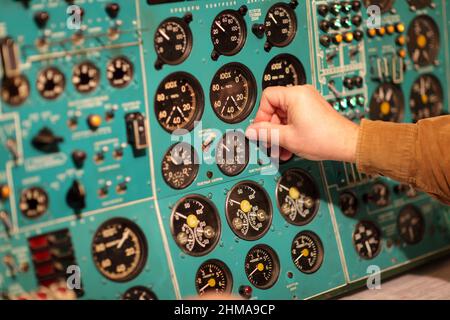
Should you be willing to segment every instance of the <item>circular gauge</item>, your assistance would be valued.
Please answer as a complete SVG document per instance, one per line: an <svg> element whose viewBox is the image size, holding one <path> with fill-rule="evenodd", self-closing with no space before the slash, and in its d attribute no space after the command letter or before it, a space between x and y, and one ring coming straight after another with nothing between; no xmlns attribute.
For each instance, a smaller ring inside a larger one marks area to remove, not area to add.
<svg viewBox="0 0 450 320"><path fill-rule="evenodd" d="M271 46L280 47L284 47L291 43L295 37L297 30L297 20L296 15L294 9L290 5L283 3L277 3L270 8L267 13L265 19L264 26L267 42Z"/></svg>
<svg viewBox="0 0 450 320"><path fill-rule="evenodd" d="M314 233L310 231L302 231L297 234L294 239L292 243L291 250L291 257L295 265L299 271L306 274L310 274L315 272L321 267L323 260L324 255L324 251L322 243L319 237Z"/></svg>
<svg viewBox="0 0 450 320"><path fill-rule="evenodd" d="M47 212L49 204L49 199L47 194L45 190L39 187L32 187L22 191L20 199L19 207L24 216L31 219L40 217Z"/></svg>
<svg viewBox="0 0 450 320"><path fill-rule="evenodd" d="M439 80L434 76L430 74L420 76L413 84L410 93L410 107L414 123L422 119L441 115L443 110L443 90Z"/></svg>
<svg viewBox="0 0 450 320"><path fill-rule="evenodd" d="M380 207L386 206L389 204L390 194L388 186L383 183L379 182L377 182L372 186L371 190L368 194L364 196L366 200L370 201L371 202Z"/></svg>
<svg viewBox="0 0 450 320"><path fill-rule="evenodd" d="M157 297L154 292L147 288L143 286L136 286L128 289L122 296L122 300L158 300Z"/></svg>
<svg viewBox="0 0 450 320"><path fill-rule="evenodd" d="M154 40L154 46L159 60L156 64L159 69L161 64L177 65L185 61L190 54L192 47L193 40L192 33L187 22L181 18L173 17L165 20L159 25L155 33Z"/></svg>
<svg viewBox="0 0 450 320"><path fill-rule="evenodd" d="M431 6L433 2L432 0L408 0L409 5L413 8L416 9L422 9L427 7L431 7Z"/></svg>
<svg viewBox="0 0 450 320"><path fill-rule="evenodd" d="M197 154L194 148L190 144L182 142L183 143L177 143L170 147L164 156L162 163L162 171L165 182L171 187L175 189L183 189L189 186L195 179L198 173L199 167L199 163Z"/></svg>
<svg viewBox="0 0 450 320"><path fill-rule="evenodd" d="M256 99L256 82L254 76L248 68L239 63L230 63L221 67L216 73L212 81L210 89L210 100L214 111L221 120L228 123L237 123L243 121L252 111L254 107Z"/></svg>
<svg viewBox="0 0 450 320"><path fill-rule="evenodd" d="M371 259L377 256L380 251L381 247L381 233L377 226L373 223L368 221L360 221L356 226L353 235L353 243L356 250L360 257L366 259Z"/></svg>
<svg viewBox="0 0 450 320"><path fill-rule="evenodd" d="M241 51L245 43L247 35L247 30L246 25L241 13L239 11L229 10L225 10L215 17L211 27L211 38L214 48L214 52L221 55L230 56L234 55Z"/></svg>
<svg viewBox="0 0 450 320"><path fill-rule="evenodd" d="M133 69L133 65L130 60L124 57L117 57L109 62L107 66L107 78L111 86L117 88L123 88L127 86L132 81L134 73Z"/></svg>
<svg viewBox="0 0 450 320"><path fill-rule="evenodd" d="M179 247L187 254L193 256L202 256L212 251L218 243L221 233L221 222L216 208L212 202L205 197L198 195L189 195L179 200L174 207L171 217L171 230L173 238Z"/></svg>
<svg viewBox="0 0 450 320"><path fill-rule="evenodd" d="M279 276L280 270L280 266L278 256L272 248L266 245L255 245L247 254L245 260L245 272L250 283L257 288L262 289L269 289L275 284Z"/></svg>
<svg viewBox="0 0 450 320"><path fill-rule="evenodd" d="M98 68L94 64L90 62L82 62L76 66L73 70L72 81L77 91L81 93L87 93L91 92L96 89L99 83L100 76L100 72Z"/></svg>
<svg viewBox="0 0 450 320"><path fill-rule="evenodd" d="M395 0L363 0L365 6L368 7L374 5L378 6L381 10L382 13L385 13L392 9Z"/></svg>
<svg viewBox="0 0 450 320"><path fill-rule="evenodd" d="M423 238L425 233L425 220L420 210L416 206L410 205L406 205L400 212L397 221L397 225L398 231L402 239L408 244L416 244L420 242Z"/></svg>
<svg viewBox="0 0 450 320"><path fill-rule="evenodd" d="M97 268L103 276L113 281L120 282L128 281L136 277L144 268L147 257L147 241L141 229L133 222L124 218L113 218L103 223L96 231L92 243L92 253L94 262Z"/></svg>
<svg viewBox="0 0 450 320"><path fill-rule="evenodd" d="M409 54L414 64L423 67L432 64L437 61L440 47L440 37L439 28L432 18L426 15L422 15L415 18L411 23L408 30L408 41L407 45Z"/></svg>
<svg viewBox="0 0 450 320"><path fill-rule="evenodd" d="M222 294L230 293L232 289L232 277L231 273L229 269L222 261L216 260L208 260L201 265L197 271L195 280L195 284L197 292L200 296L207 294L221 295Z"/></svg>
<svg viewBox="0 0 450 320"><path fill-rule="evenodd" d="M182 72L178 72L169 75L162 81L158 87L155 97L155 111L158 122L167 132L172 133L179 129L192 130L196 121L200 120L203 113L204 105L204 98L203 91L199 82L190 74Z"/></svg>
<svg viewBox="0 0 450 320"><path fill-rule="evenodd" d="M302 85L306 83L306 74L303 66L301 62L295 57L291 55L287 54L282 54L273 58L266 67L264 72L262 85L263 89L273 86L284 86L288 87L293 86Z"/></svg>
<svg viewBox="0 0 450 320"><path fill-rule="evenodd" d="M395 122L399 122L402 120L404 112L404 98L403 93L400 87L396 85L389 83L384 83L379 85L373 94L370 103L370 118L373 120L378 120Z"/></svg>
<svg viewBox="0 0 450 320"><path fill-rule="evenodd" d="M249 161L249 142L245 135L242 131L228 131L221 139L218 144L216 150L216 162L221 172L228 176L235 176L241 173L246 167Z"/></svg>
<svg viewBox="0 0 450 320"><path fill-rule="evenodd" d="M249 181L244 181L235 185L228 193L226 200L226 215L228 223L231 229L239 238L250 241L259 239L267 233L271 225L273 215L271 202L267 193L260 185L255 182Z"/></svg>
<svg viewBox="0 0 450 320"><path fill-rule="evenodd" d="M350 217L354 217L356 214L358 210L358 200L353 192L349 192L347 191L342 193L341 193L339 197L339 205L341 210L344 215Z"/></svg>
<svg viewBox="0 0 450 320"><path fill-rule="evenodd" d="M65 77L59 69L52 67L50 67L43 70L38 74L37 79L36 86L38 91L43 98L51 100L55 99L61 95L65 88Z"/></svg>
<svg viewBox="0 0 450 320"><path fill-rule="evenodd" d="M279 209L284 219L291 224L299 226L307 224L314 218L318 211L320 203L318 190L315 183L310 175L306 172L300 169L290 169L285 171L278 181L276 191L276 196Z"/></svg>
<svg viewBox="0 0 450 320"><path fill-rule="evenodd" d="M3 101L12 106L18 106L25 102L28 97L30 93L30 88L29 83L26 77L22 75L11 78L3 78L1 85L1 97Z"/></svg>

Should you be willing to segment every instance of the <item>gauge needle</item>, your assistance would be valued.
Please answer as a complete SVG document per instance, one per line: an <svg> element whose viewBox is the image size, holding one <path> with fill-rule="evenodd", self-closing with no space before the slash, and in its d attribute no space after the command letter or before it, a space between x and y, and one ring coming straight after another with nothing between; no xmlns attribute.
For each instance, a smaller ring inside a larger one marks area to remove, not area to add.
<svg viewBox="0 0 450 320"><path fill-rule="evenodd" d="M369 241L366 241L365 244L366 248L368 252L368 256L371 257L372 257L372 250L370 246Z"/></svg>
<svg viewBox="0 0 450 320"><path fill-rule="evenodd" d="M303 252L301 255L296 258L294 262L297 262L302 256L303 258Z"/></svg>
<svg viewBox="0 0 450 320"><path fill-rule="evenodd" d="M174 214L182 218L187 220L187 217L184 215L180 213L177 212Z"/></svg>
<svg viewBox="0 0 450 320"><path fill-rule="evenodd" d="M204 287L200 288L200 290L198 291L202 292L207 288L210 286L209 281Z"/></svg>
<svg viewBox="0 0 450 320"><path fill-rule="evenodd" d="M258 270L258 266L247 276L250 277Z"/></svg>
<svg viewBox="0 0 450 320"><path fill-rule="evenodd" d="M177 107L177 111L178 110L180 114L183 118L184 119L186 120L186 118L184 114L180 108L181 107Z"/></svg>
<svg viewBox="0 0 450 320"><path fill-rule="evenodd" d="M281 184L280 183L279 187L287 191L290 191L288 190L290 189L285 186Z"/></svg>
<svg viewBox="0 0 450 320"><path fill-rule="evenodd" d="M225 30L218 21L215 21L215 23L224 33L225 31Z"/></svg>
<svg viewBox="0 0 450 320"><path fill-rule="evenodd" d="M276 23L274 24L278 24L277 20L275 18L272 13L269 13L269 17Z"/></svg>
<svg viewBox="0 0 450 320"><path fill-rule="evenodd" d="M236 201L232 199L230 199L230 202L234 203L240 206L240 202Z"/></svg>
<svg viewBox="0 0 450 320"><path fill-rule="evenodd" d="M168 41L170 41L170 39L168 35L167 35L163 29L160 29L158 30L161 35Z"/></svg>
<svg viewBox="0 0 450 320"><path fill-rule="evenodd" d="M127 239L128 239L130 232L129 230L126 230L123 235L121 240L119 242L117 246L117 249L120 249L126 240Z"/></svg>

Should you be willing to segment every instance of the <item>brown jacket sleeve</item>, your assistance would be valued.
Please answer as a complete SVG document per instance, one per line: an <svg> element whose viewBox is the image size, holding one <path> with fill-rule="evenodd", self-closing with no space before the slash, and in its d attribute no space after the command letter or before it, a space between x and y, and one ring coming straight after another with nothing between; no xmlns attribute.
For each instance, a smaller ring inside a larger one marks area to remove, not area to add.
<svg viewBox="0 0 450 320"><path fill-rule="evenodd" d="M421 120L416 124L400 124L378 121L363 120L360 127L356 157L357 167L360 172L373 175L380 174L401 182L410 184L418 189L430 194L446 204L450 204L450 116L439 117Z"/></svg>

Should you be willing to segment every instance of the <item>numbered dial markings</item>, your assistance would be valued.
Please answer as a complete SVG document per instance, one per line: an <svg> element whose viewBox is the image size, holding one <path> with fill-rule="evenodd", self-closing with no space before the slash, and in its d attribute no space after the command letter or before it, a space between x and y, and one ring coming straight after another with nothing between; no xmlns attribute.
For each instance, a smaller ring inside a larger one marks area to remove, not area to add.
<svg viewBox="0 0 450 320"><path fill-rule="evenodd" d="M296 235L292 243L291 250L291 256L294 263L297 269L303 273L310 274L315 272L321 267L323 260L324 255L324 251L322 243L319 237L315 233L308 231L302 231Z"/></svg>
<svg viewBox="0 0 450 320"><path fill-rule="evenodd" d="M354 193L352 192L343 192L339 197L339 205L341 210L344 215L349 217L353 217L357 214L358 208L358 200Z"/></svg>
<svg viewBox="0 0 450 320"><path fill-rule="evenodd" d="M107 78L111 86L117 88L123 88L130 84L133 78L134 72L133 65L130 60L124 57L117 57L110 61L107 66Z"/></svg>
<svg viewBox="0 0 450 320"><path fill-rule="evenodd" d="M235 176L241 173L246 167L248 163L249 159L249 142L245 135L242 131L228 131L222 138L219 142L216 149L216 162L219 168L225 175L230 176Z"/></svg>
<svg viewBox="0 0 450 320"><path fill-rule="evenodd" d="M92 244L92 253L94 262L97 268L103 276L113 281L122 282L128 281L136 277L144 268L147 257L147 244L145 236L139 227L133 222L127 219L121 218L115 218L107 221L101 225L95 233Z"/></svg>
<svg viewBox="0 0 450 320"><path fill-rule="evenodd" d="M417 9L422 9L427 7L431 7L433 2L432 0L408 0L409 5L414 8Z"/></svg>
<svg viewBox="0 0 450 320"><path fill-rule="evenodd" d="M398 122L402 120L404 112L404 98L402 90L396 85L388 83L383 83L376 89L372 96L370 103L370 118L373 120L380 120L385 121Z"/></svg>
<svg viewBox="0 0 450 320"><path fill-rule="evenodd" d="M393 5L395 0L363 0L365 6L367 7L374 6L378 6L380 9L382 13L384 13L392 9Z"/></svg>
<svg viewBox="0 0 450 320"><path fill-rule="evenodd" d="M201 265L198 270L196 274L196 278L195 282L197 293L201 296L205 294L221 295L223 294L230 293L232 289L232 277L231 273L229 269L222 261L216 260L208 260Z"/></svg>
<svg viewBox="0 0 450 320"><path fill-rule="evenodd" d="M415 206L411 205L407 205L400 211L397 222L397 228L399 233L401 237L406 243L411 245L419 243L423 239L425 232L425 220L420 210Z"/></svg>
<svg viewBox="0 0 450 320"><path fill-rule="evenodd" d="M356 226L353 235L353 243L356 250L359 256L364 259L372 259L377 256L381 249L381 233L378 227L374 223L367 221L360 221Z"/></svg>
<svg viewBox="0 0 450 320"><path fill-rule="evenodd" d="M304 68L300 61L295 57L291 55L287 54L281 54L272 59L266 67L264 73L262 85L263 89L273 86L284 86L288 87L293 86L302 85L306 83L306 76Z"/></svg>
<svg viewBox="0 0 450 320"><path fill-rule="evenodd" d="M416 122L422 119L441 115L443 110L443 90L439 80L432 74L420 76L412 85L410 96L410 105L413 121Z"/></svg>
<svg viewBox="0 0 450 320"><path fill-rule="evenodd" d="M62 72L57 69L53 67L50 67L43 70L38 74L37 79L36 86L38 91L43 98L51 100L58 98L63 92L65 88L65 77Z"/></svg>
<svg viewBox="0 0 450 320"><path fill-rule="evenodd" d="M197 154L194 148L188 143L177 143L168 150L164 156L162 163L162 171L165 182L171 187L175 189L183 189L189 186L195 179L198 173L199 167Z"/></svg>
<svg viewBox="0 0 450 320"><path fill-rule="evenodd" d="M221 120L228 123L237 123L243 121L252 112L256 99L256 83L253 75L248 68L241 64L237 63L229 63L220 68L215 75L212 81L210 89L210 101L214 111Z"/></svg>
<svg viewBox="0 0 450 320"><path fill-rule="evenodd" d="M100 72L96 66L90 62L84 62L79 64L74 68L72 78L72 82L78 92L83 93L87 93L91 92L96 89L99 83L100 76Z"/></svg>
<svg viewBox="0 0 450 320"><path fill-rule="evenodd" d="M21 75L15 77L9 78L3 78L1 82L1 97L3 101L12 106L18 106L25 102L28 97L30 93L30 86L28 81L26 77Z"/></svg>
<svg viewBox="0 0 450 320"><path fill-rule="evenodd" d="M154 38L154 46L159 60L163 63L171 65L176 65L181 63L187 59L192 49L192 33L187 23L183 19L174 17L175 18L170 18L162 22L157 29Z"/></svg>
<svg viewBox="0 0 450 320"><path fill-rule="evenodd" d="M413 62L417 65L421 67L427 66L436 62L437 61L440 47L440 37L439 28L433 19L426 15L422 15L415 18L411 23L408 30L408 41L407 45L409 54Z"/></svg>
<svg viewBox="0 0 450 320"><path fill-rule="evenodd" d="M242 49L245 43L247 34L247 30L245 22L241 14L237 11L229 10L225 10L215 17L211 27L211 39L216 53L227 56L235 55Z"/></svg>
<svg viewBox="0 0 450 320"><path fill-rule="evenodd" d="M272 6L267 13L265 20L264 25L267 41L271 46L280 47L284 47L291 43L295 37L297 30L297 20L295 12L293 8L289 5L283 3L279 3Z"/></svg>
<svg viewBox="0 0 450 320"><path fill-rule="evenodd" d="M267 192L257 183L250 181L245 181L237 184L228 192L226 203L226 215L229 226L236 235L242 239L251 241L259 239L265 235L270 228L273 216L272 211L272 206Z"/></svg>
<svg viewBox="0 0 450 320"><path fill-rule="evenodd" d="M157 297L154 292L147 288L142 286L136 286L127 290L122 296L122 300L157 300Z"/></svg>
<svg viewBox="0 0 450 320"><path fill-rule="evenodd" d="M22 191L20 198L19 207L24 216L31 219L40 217L47 212L49 204L49 199L47 194L45 190L39 187L32 187Z"/></svg>
<svg viewBox="0 0 450 320"><path fill-rule="evenodd" d="M183 72L179 72L168 75L160 84L155 95L155 111L158 122L167 132L172 133L178 129L192 130L194 126L194 122L200 120L204 109L204 97L202 89L198 81L191 75Z"/></svg>
<svg viewBox="0 0 450 320"><path fill-rule="evenodd" d="M210 200L200 195L190 195L179 200L174 207L171 218L171 230L173 238L179 247L187 254L193 256L201 256L205 255L213 250L217 244L219 240L221 232L221 222L216 208Z"/></svg>
<svg viewBox="0 0 450 320"><path fill-rule="evenodd" d="M280 268L278 256L272 248L266 245L257 245L248 251L245 261L245 272L250 283L257 288L262 289L269 289L275 284L279 276Z"/></svg>

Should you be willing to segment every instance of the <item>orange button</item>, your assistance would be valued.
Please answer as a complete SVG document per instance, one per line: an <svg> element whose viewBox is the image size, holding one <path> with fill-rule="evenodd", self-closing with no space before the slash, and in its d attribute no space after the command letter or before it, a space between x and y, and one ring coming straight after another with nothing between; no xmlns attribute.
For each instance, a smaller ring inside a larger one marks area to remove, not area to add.
<svg viewBox="0 0 450 320"><path fill-rule="evenodd" d="M405 27L403 23L398 23L396 26L396 31L399 33L403 33L405 31Z"/></svg>
<svg viewBox="0 0 450 320"><path fill-rule="evenodd" d="M388 25L386 28L386 30L388 34L393 34L395 31L395 27L392 25Z"/></svg>
<svg viewBox="0 0 450 320"><path fill-rule="evenodd" d="M373 29L368 29L367 33L369 37L374 37L376 34L376 29L375 29L371 28Z"/></svg>
<svg viewBox="0 0 450 320"><path fill-rule="evenodd" d="M379 27L381 28L377 29L377 34L380 36L384 36L386 32L386 28L384 27Z"/></svg>
<svg viewBox="0 0 450 320"><path fill-rule="evenodd" d="M402 57L400 58L405 58L406 56L406 50L402 49L401 48L398 52L398 56Z"/></svg>
<svg viewBox="0 0 450 320"><path fill-rule="evenodd" d="M397 37L396 42L398 45L403 46L405 45L406 41L405 36L401 35Z"/></svg>
<svg viewBox="0 0 450 320"><path fill-rule="evenodd" d="M8 185L3 185L1 186L0 187L0 195L1 199L5 200L9 198L10 194L10 189Z"/></svg>
<svg viewBox="0 0 450 320"><path fill-rule="evenodd" d="M96 129L100 126L102 122L102 118L98 115L90 115L88 118L88 124L92 129Z"/></svg>
<svg viewBox="0 0 450 320"><path fill-rule="evenodd" d="M354 37L352 32L347 32L345 35L344 40L349 43L353 41Z"/></svg>

